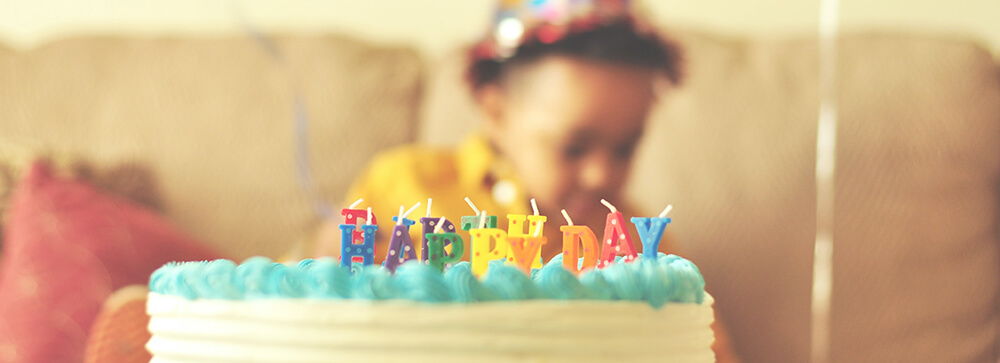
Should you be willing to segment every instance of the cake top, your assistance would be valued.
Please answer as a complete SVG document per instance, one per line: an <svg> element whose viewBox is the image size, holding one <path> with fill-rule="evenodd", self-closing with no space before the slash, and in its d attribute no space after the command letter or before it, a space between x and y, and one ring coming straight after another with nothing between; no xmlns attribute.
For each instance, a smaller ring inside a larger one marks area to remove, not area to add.
<svg viewBox="0 0 1000 363"><path fill-rule="evenodd" d="M620 260L598 269L587 269L577 276L563 268L562 256L558 255L541 268L532 270L530 277L516 267L497 262L491 265L488 273L481 280L475 277L468 262L460 262L442 272L417 260L404 263L393 273L381 266L368 265L353 273L336 259L327 258L303 260L296 264L276 263L264 257L253 257L238 265L231 260L173 263L163 266L152 274L149 289L156 293L194 299L246 300L284 298L376 300L405 300L428 303L466 303L539 299L558 300L599 300L644 301L656 309L667 303L701 303L704 298L704 279L695 265L684 258L660 253L656 260L639 258L631 262Z"/></svg>

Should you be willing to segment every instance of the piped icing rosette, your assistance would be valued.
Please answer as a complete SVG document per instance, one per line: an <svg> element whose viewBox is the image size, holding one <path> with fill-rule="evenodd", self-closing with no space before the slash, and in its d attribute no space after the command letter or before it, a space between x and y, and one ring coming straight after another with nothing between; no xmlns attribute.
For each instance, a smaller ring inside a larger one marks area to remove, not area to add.
<svg viewBox="0 0 1000 363"><path fill-rule="evenodd" d="M155 271L150 280L150 290L155 293L182 297L190 300L201 299L243 300L285 298L381 300L404 300L428 303L469 303L495 301L545 300L602 300L643 301L655 308L671 303L701 303L704 299L704 279L694 264L680 257L661 253L655 261L640 258L632 262L616 261L605 268L584 270L578 277L563 268L562 255L557 255L542 268L533 270L530 277L515 267L498 263L492 264L483 278L474 277L468 262L461 262L442 272L418 261L405 262L393 273L379 266L368 266L353 274L333 259L304 260L296 264L280 264L263 257L251 258L238 265L228 260L168 264Z"/></svg>

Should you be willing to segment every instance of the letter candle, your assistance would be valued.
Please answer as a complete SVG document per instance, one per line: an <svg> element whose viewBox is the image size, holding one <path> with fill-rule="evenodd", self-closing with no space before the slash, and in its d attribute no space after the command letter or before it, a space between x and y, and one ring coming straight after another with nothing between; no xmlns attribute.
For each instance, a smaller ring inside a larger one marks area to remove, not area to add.
<svg viewBox="0 0 1000 363"><path fill-rule="evenodd" d="M666 218L666 215L672 210L672 205L668 205L657 217L648 218L638 217L632 217L630 221L634 224L640 238L643 249L643 259L649 259L655 261L658 257L658 247L661 241L664 232L667 225L671 222L671 218Z"/></svg>
<svg viewBox="0 0 1000 363"><path fill-rule="evenodd" d="M420 257L421 261L426 262L428 261L429 253L428 241L427 237L429 234L445 232L455 232L456 230L454 224L443 216L439 219L431 216L432 207L432 199L429 197L427 203L426 216L419 219L422 226L421 241L421 250Z"/></svg>
<svg viewBox="0 0 1000 363"><path fill-rule="evenodd" d="M361 219L366 217L366 210L362 209L357 209L355 208L365 200L359 199L354 202L346 209L342 209L341 213L344 217L344 223L359 226L362 224ZM363 243L363 231L357 229L353 232L351 240L355 243L359 244ZM378 223L373 215L368 214L367 218L371 218L371 223L376 224Z"/></svg>
<svg viewBox="0 0 1000 363"><path fill-rule="evenodd" d="M523 231L523 222L527 219L529 223L528 228L529 234L533 230L540 234L544 223L548 218L544 216L540 216L537 207L534 197L530 201L533 211L533 215L508 214L507 216L509 225L508 228L508 236L519 236L526 235Z"/></svg>
<svg viewBox="0 0 1000 363"><path fill-rule="evenodd" d="M537 225L532 236L523 235L512 237L508 236L507 241L509 248L508 257L508 261L512 262L522 270L526 275L531 276L531 270L536 263L541 269L541 259L540 261L541 246L547 242L545 237L541 237L541 224Z"/></svg>
<svg viewBox="0 0 1000 363"><path fill-rule="evenodd" d="M471 216L462 216L460 220L460 226L462 230L469 231L475 228L481 222L480 210L476 208L476 207L470 198L466 197L465 200L472 210L474 211L475 215ZM487 216L487 223L485 228L496 228L497 224L497 216Z"/></svg>
<svg viewBox="0 0 1000 363"><path fill-rule="evenodd" d="M533 211L533 215L526 217L529 221L529 230L534 227L534 236L539 237L542 233L544 224L547 220L547 216L540 216L539 213L535 198L531 198L530 202Z"/></svg>
<svg viewBox="0 0 1000 363"><path fill-rule="evenodd" d="M461 230L469 231L478 227L480 219L480 216L461 216ZM498 223L497 216L486 216L484 219L484 228L496 228Z"/></svg>
<svg viewBox="0 0 1000 363"><path fill-rule="evenodd" d="M480 214L478 222L478 228L469 230L471 238L471 254L470 258L472 273L479 277L487 271L489 261L503 258L508 255L509 247L507 241L508 237L506 232L494 226L490 228L483 228L487 226L486 210L482 210ZM465 218L463 216L463 226ZM493 246L491 248L491 242L493 242Z"/></svg>
<svg viewBox="0 0 1000 363"><path fill-rule="evenodd" d="M536 256L540 253L542 245L546 243L546 237L526 236L521 236L517 237L507 237L507 243L509 250L508 262L512 262L523 272L530 277L533 261L532 257Z"/></svg>
<svg viewBox="0 0 1000 363"><path fill-rule="evenodd" d="M407 218L422 203L418 203L405 212L403 210L404 206L400 206L399 215L393 218L397 223L394 227L383 266L395 273L396 268L405 261L417 258L415 249L409 233L410 226L416 222Z"/></svg>
<svg viewBox="0 0 1000 363"><path fill-rule="evenodd" d="M460 261L464 254L464 242L461 236L454 232L446 233L442 233L441 227L444 223L445 217L441 217L437 224L437 228L435 228L435 233L426 236L428 240L428 264L442 271L451 264ZM445 244L450 244L452 247L450 255L445 250Z"/></svg>
<svg viewBox="0 0 1000 363"><path fill-rule="evenodd" d="M638 255L636 251L630 235L624 225L625 221L623 215L610 203L603 199L600 202L610 209L607 217L604 232L602 254L597 267L605 267L610 263L614 261L616 254L623 253L625 262L629 262L635 259Z"/></svg>
<svg viewBox="0 0 1000 363"><path fill-rule="evenodd" d="M359 243L354 237L356 225L352 224L343 224L339 225L341 232L341 266L351 268L357 257L362 265L370 265L374 264L375 243L375 234L378 228L378 224L373 224L374 218L369 207L367 211L365 224L360 226L362 230L362 238Z"/></svg>
<svg viewBox="0 0 1000 363"><path fill-rule="evenodd" d="M576 275L581 271L588 268L593 268L597 263L597 254L599 245L596 236L591 228L587 226L576 226L564 208L561 213L567 221L567 225L559 227L563 234L563 267L568 271ZM583 258L582 265L579 261L580 249L581 242L583 246Z"/></svg>
<svg viewBox="0 0 1000 363"><path fill-rule="evenodd" d="M530 201L532 206L533 214L528 216L517 214L507 214L508 222L508 242L511 242L510 238L527 236L523 229L523 227L526 218L529 222L528 229L528 233L534 230L533 237L540 237L543 226L547 219L544 215L540 217L534 197ZM534 260L530 267L537 269L542 267L541 252L540 247L535 253ZM515 262L516 257L514 249L508 249L506 256L509 262Z"/></svg>
<svg viewBox="0 0 1000 363"><path fill-rule="evenodd" d="M437 225L437 226L433 231L433 233L441 233L444 231L442 227L446 219L443 215L438 222Z"/></svg>

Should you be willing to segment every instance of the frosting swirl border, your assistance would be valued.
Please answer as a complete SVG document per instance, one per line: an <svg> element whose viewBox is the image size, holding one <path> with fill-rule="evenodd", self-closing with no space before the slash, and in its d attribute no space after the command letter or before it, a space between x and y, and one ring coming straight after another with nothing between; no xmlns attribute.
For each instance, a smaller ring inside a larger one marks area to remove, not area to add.
<svg viewBox="0 0 1000 363"><path fill-rule="evenodd" d="M277 263L265 257L252 257L237 265L229 260L172 263L162 266L151 275L149 286L153 293L176 296L191 300L202 299L243 300L286 298L374 300L402 300L429 303L470 303L496 301L542 300L612 300L646 302L655 309L669 303L702 303L705 298L705 282L698 268L687 259L660 253L656 260L638 258L632 262L617 261L602 269L589 269L576 276L562 268L562 256L558 255L540 269L533 270L530 278L515 267L498 263L490 265L487 275L481 279L474 277L468 262L460 262L443 273L417 260L408 261L399 267L394 274L379 266L370 266L353 274L340 266L339 261L331 258L307 259L294 264Z"/></svg>

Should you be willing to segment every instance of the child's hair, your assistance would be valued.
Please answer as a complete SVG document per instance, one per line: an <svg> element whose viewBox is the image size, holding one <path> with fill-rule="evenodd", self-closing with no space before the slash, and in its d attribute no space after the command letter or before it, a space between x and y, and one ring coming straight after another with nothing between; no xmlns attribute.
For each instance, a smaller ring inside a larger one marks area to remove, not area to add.
<svg viewBox="0 0 1000 363"><path fill-rule="evenodd" d="M644 67L652 69L662 74L674 85L682 82L682 57L680 47L672 42L652 34L639 34L629 20L621 20L616 22L593 29L572 33L552 43L546 43L536 40L526 42L517 48L513 55L505 59L488 58L484 59L473 56L467 71L467 80L473 91L488 85L501 83L511 70L551 55L558 55L619 65Z"/></svg>

